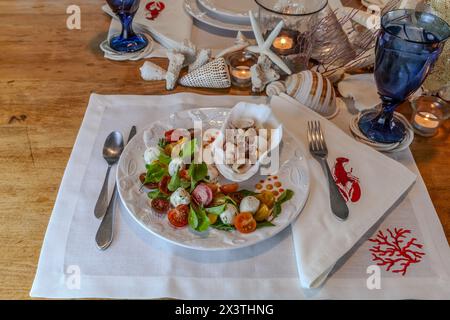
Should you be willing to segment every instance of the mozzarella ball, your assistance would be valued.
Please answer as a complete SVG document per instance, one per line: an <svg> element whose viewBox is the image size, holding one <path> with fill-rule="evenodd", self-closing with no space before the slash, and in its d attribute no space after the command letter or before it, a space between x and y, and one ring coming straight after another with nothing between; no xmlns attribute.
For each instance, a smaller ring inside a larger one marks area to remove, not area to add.
<svg viewBox="0 0 450 320"><path fill-rule="evenodd" d="M220 218L224 224L234 225L234 219L238 212L236 207L235 206L231 204L227 204L224 211L220 214Z"/></svg>
<svg viewBox="0 0 450 320"><path fill-rule="evenodd" d="M253 214L258 210L260 203L260 202L256 197L252 196L248 196L243 198L240 204L240 212L250 212Z"/></svg>
<svg viewBox="0 0 450 320"><path fill-rule="evenodd" d="M185 190L186 189L180 187L173 192L170 197L170 202L173 207L178 207L176 206L184 204L186 205L190 204L190 197L191 199L189 192Z"/></svg>
<svg viewBox="0 0 450 320"><path fill-rule="evenodd" d="M218 182L219 174L219 173L215 165L207 165L208 170L207 174L209 178L209 181L214 183Z"/></svg>
<svg viewBox="0 0 450 320"><path fill-rule="evenodd" d="M150 147L146 149L144 153L144 160L146 164L151 164L151 163L159 158L161 151L158 147Z"/></svg>
<svg viewBox="0 0 450 320"><path fill-rule="evenodd" d="M168 169L168 171L170 176L172 176L176 174L178 170L184 167L183 160L180 158L173 158L169 164Z"/></svg>

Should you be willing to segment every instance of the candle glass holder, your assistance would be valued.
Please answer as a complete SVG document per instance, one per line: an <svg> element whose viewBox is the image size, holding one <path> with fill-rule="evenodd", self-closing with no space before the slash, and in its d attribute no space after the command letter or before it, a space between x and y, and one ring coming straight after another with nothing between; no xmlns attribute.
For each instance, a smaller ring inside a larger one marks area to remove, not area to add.
<svg viewBox="0 0 450 320"><path fill-rule="evenodd" d="M435 96L421 96L411 101L413 112L411 119L411 123L413 128L416 133L422 136L429 137L435 135L437 132L441 123L445 120L449 118L450 115L448 103Z"/></svg>
<svg viewBox="0 0 450 320"><path fill-rule="evenodd" d="M292 0L288 1L270 0L254 0L258 5L258 15L259 23L264 38L266 39L270 33L281 20L285 23L283 28L272 44L271 49L274 53L278 54L294 74L295 73L309 69L308 66L311 56L313 47L313 34L316 29L319 22L319 13L326 8L329 0Z"/></svg>
<svg viewBox="0 0 450 320"><path fill-rule="evenodd" d="M233 85L237 86L242 88L251 86L251 73L250 69L253 65L257 63L257 56L249 51L238 51L230 54L227 60L230 70L231 81Z"/></svg>
<svg viewBox="0 0 450 320"><path fill-rule="evenodd" d="M121 33L112 37L110 40L110 47L117 52L136 52L145 48L148 44L148 40L143 34L135 33L132 27L132 21L139 7L140 0L108 0L106 1L114 13L119 17L122 27Z"/></svg>

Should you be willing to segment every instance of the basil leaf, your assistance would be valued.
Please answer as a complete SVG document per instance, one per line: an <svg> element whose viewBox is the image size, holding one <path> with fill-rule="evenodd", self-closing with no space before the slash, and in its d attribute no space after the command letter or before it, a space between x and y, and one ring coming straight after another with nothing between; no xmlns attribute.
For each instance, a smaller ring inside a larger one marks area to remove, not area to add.
<svg viewBox="0 0 450 320"><path fill-rule="evenodd" d="M168 190L172 192L179 188L180 184L179 169L171 178L170 182L168 184Z"/></svg>
<svg viewBox="0 0 450 320"><path fill-rule="evenodd" d="M198 182L202 180L206 177L208 169L206 163L202 162L201 164L196 164L194 163L190 165L189 170L189 174L191 178L191 190L192 192Z"/></svg>
<svg viewBox="0 0 450 320"><path fill-rule="evenodd" d="M196 230L196 229L198 225L198 218L196 213L191 204L190 209L190 211L188 217L188 221L189 225L192 229Z"/></svg>
<svg viewBox="0 0 450 320"><path fill-rule="evenodd" d="M154 190L147 193L149 194L147 194L149 198L153 200L153 199L160 198L167 199L168 197L168 196L162 193L157 189L158 190Z"/></svg>
<svg viewBox="0 0 450 320"><path fill-rule="evenodd" d="M278 202L281 204L289 200L293 197L294 193L292 190L288 189L281 194L277 201Z"/></svg>
<svg viewBox="0 0 450 320"><path fill-rule="evenodd" d="M160 162L157 162L146 165L147 170L146 177L144 183L152 183L159 182L162 178L163 176L167 174L167 170L166 168L161 166Z"/></svg>
<svg viewBox="0 0 450 320"><path fill-rule="evenodd" d="M201 207L199 207L199 208L197 211L197 215L199 222L197 229L198 231L202 232L207 230L210 225L210 221L206 214L205 210Z"/></svg>
<svg viewBox="0 0 450 320"><path fill-rule="evenodd" d="M262 222L257 223L256 229L257 227L257 229L267 227L271 227L276 225L269 221L264 221Z"/></svg>
<svg viewBox="0 0 450 320"><path fill-rule="evenodd" d="M205 209L208 214L220 215L225 209L226 208L226 204L222 204L224 205L214 206L216 207L210 207Z"/></svg>

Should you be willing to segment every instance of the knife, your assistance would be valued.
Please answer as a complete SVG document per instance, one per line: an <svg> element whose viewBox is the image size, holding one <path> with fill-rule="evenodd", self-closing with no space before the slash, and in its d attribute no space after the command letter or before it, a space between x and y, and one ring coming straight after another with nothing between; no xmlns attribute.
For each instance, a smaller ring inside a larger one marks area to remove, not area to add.
<svg viewBox="0 0 450 320"><path fill-rule="evenodd" d="M108 205L107 211L106 212L99 227L95 238L97 245L99 249L104 250L108 248L112 242L113 238L113 233L115 210L115 201L117 197L117 184L115 182L112 196ZM127 144L133 138L136 133L136 126L132 126L128 137Z"/></svg>

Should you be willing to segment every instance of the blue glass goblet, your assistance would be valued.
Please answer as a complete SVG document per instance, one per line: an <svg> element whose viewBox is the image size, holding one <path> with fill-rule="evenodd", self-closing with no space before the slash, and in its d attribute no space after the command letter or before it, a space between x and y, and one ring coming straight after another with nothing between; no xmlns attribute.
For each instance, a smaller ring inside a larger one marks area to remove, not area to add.
<svg viewBox="0 0 450 320"><path fill-rule="evenodd" d="M402 141L405 135L405 127L398 119L394 118L394 109L404 101L421 86L438 58L447 39L450 35L450 27L445 21L429 13L403 9L388 12L381 18L381 29L377 41L374 74L378 91L382 101L382 110L378 112L369 112L360 118L358 125L363 134L371 140L381 143L393 143Z"/></svg>
<svg viewBox="0 0 450 320"><path fill-rule="evenodd" d="M110 40L110 47L114 50L120 52L135 52L144 49L148 44L147 38L142 34L137 34L133 31L132 22L135 14L139 7L140 0L106 0L112 10L119 18L122 25L122 29L120 35L113 36Z"/></svg>

